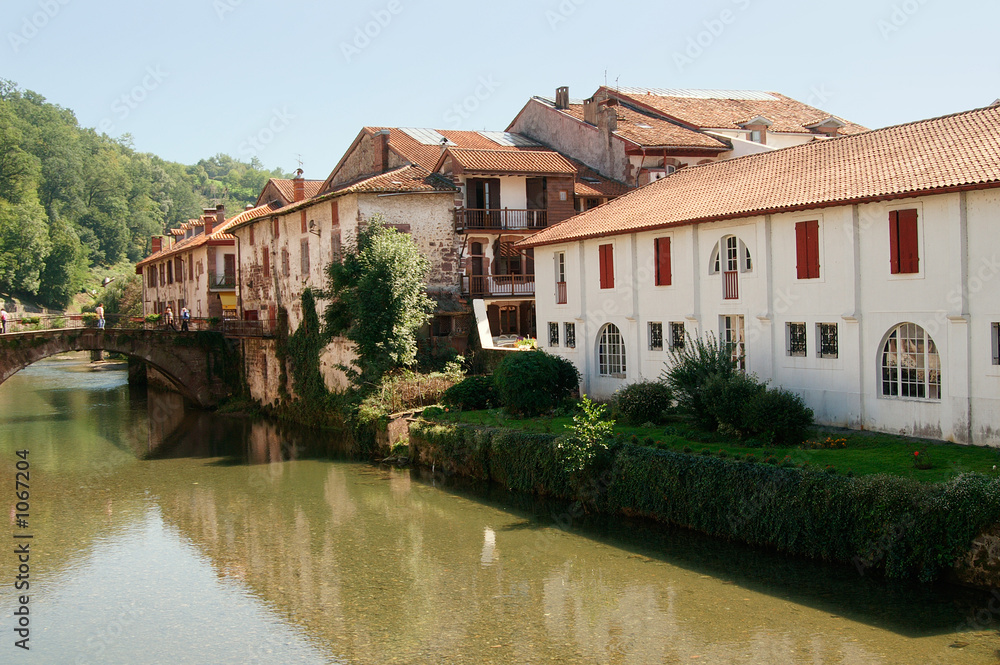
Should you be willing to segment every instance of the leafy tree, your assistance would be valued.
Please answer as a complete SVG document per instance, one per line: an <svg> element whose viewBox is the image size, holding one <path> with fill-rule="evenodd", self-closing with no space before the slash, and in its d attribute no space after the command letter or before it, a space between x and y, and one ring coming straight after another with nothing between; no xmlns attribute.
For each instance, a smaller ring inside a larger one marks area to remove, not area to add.
<svg viewBox="0 0 1000 665"><path fill-rule="evenodd" d="M41 206L35 201L13 204L0 200L0 286L8 291L26 293L32 295L38 294L45 259L48 255L51 247L48 232L45 213Z"/></svg>
<svg viewBox="0 0 1000 665"><path fill-rule="evenodd" d="M359 385L375 382L391 369L412 366L416 360L417 332L430 318L434 305L425 291L430 262L421 255L411 237L385 225L385 220L378 214L369 219L367 227L360 231L356 245L347 248L342 262L331 263L327 268L328 290L325 296L331 300L325 311L326 334L343 335L355 343L359 357L357 364L360 371L348 371L353 381Z"/></svg>

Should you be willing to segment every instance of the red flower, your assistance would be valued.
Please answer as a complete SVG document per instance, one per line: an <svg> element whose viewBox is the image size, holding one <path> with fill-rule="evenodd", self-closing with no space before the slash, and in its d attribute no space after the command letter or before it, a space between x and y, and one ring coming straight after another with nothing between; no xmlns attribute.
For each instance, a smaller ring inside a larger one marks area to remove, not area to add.
<svg viewBox="0 0 1000 665"><path fill-rule="evenodd" d="M915 456L919 456L919 451L915 451L914 454Z"/></svg>

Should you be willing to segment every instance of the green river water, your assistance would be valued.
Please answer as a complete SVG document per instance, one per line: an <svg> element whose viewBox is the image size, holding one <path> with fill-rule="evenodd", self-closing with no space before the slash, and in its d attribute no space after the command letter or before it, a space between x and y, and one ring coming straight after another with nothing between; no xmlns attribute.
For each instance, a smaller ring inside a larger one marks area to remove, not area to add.
<svg viewBox="0 0 1000 665"><path fill-rule="evenodd" d="M433 663L1000 663L1000 596L956 589L890 585L846 568L788 559L637 521L587 518L571 505L541 501L443 478L428 472L380 468L346 458L334 436L185 410L178 397L166 393L130 394L124 371L93 371L83 357L71 355L38 363L0 385L0 495L10 515L0 559L0 663L58 664ZM29 450L30 488L28 527L17 527L14 488L17 450ZM15 545L30 541L30 590L14 592L18 566ZM30 652L16 647L18 595L28 594Z"/></svg>

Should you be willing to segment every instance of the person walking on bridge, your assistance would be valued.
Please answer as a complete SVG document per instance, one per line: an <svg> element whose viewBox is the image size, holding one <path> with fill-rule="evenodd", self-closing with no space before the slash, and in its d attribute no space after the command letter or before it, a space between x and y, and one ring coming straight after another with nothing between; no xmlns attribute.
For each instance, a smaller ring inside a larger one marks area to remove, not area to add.
<svg viewBox="0 0 1000 665"><path fill-rule="evenodd" d="M165 328L169 328L176 331L174 324L174 314L171 306L168 305L164 313Z"/></svg>
<svg viewBox="0 0 1000 665"><path fill-rule="evenodd" d="M3 305L0 305L0 334L6 334L7 330L7 325L8 315Z"/></svg>
<svg viewBox="0 0 1000 665"><path fill-rule="evenodd" d="M103 306L103 303L99 303L96 308L95 312L97 319L97 328L101 330L105 329L105 310Z"/></svg>
<svg viewBox="0 0 1000 665"><path fill-rule="evenodd" d="M186 306L181 308L180 316L181 324L181 331L188 332L189 330L190 312Z"/></svg>

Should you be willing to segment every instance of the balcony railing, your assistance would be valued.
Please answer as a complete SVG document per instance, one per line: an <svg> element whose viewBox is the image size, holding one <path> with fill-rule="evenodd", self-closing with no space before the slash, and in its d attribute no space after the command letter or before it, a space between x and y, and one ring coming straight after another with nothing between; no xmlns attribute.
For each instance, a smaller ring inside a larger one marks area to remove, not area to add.
<svg viewBox="0 0 1000 665"><path fill-rule="evenodd" d="M731 299L739 299L738 284L738 271L724 271L724 299L730 300Z"/></svg>
<svg viewBox="0 0 1000 665"><path fill-rule="evenodd" d="M493 297L506 296L533 296L535 292L535 284L534 275L465 275L463 279L463 294L475 296L489 296Z"/></svg>
<svg viewBox="0 0 1000 665"><path fill-rule="evenodd" d="M556 285L557 289L556 294L556 304L566 304L568 300L567 297L567 286L566 282L557 282Z"/></svg>
<svg viewBox="0 0 1000 665"><path fill-rule="evenodd" d="M461 208L455 210L455 223L457 231L471 230L500 231L523 230L538 230L547 227L547 211L543 210L523 209L469 209Z"/></svg>
<svg viewBox="0 0 1000 665"><path fill-rule="evenodd" d="M235 289L236 285L236 278L235 274L217 274L210 271L208 274L208 286L210 290L222 290Z"/></svg>

